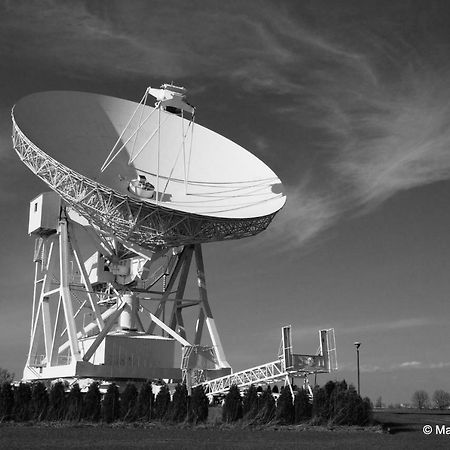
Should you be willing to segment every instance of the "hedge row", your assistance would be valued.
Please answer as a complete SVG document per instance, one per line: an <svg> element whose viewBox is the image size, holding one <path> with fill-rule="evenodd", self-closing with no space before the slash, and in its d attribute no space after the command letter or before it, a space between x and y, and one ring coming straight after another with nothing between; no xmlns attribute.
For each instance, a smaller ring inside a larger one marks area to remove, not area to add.
<svg viewBox="0 0 450 450"><path fill-rule="evenodd" d="M357 425L364 426L369 424L372 420L372 404L368 398L362 399L357 393L353 386L347 386L346 381L338 382L329 381L323 388L318 386L314 389L312 402L304 389L295 392L293 401L289 387L281 388L280 394L276 403L270 385L260 396L255 386L250 386L242 398L237 386L232 386L224 401L222 416L222 420L226 422L234 422L240 419L255 424L266 424L274 421L281 424L290 424L308 422L314 425Z"/></svg>
<svg viewBox="0 0 450 450"><path fill-rule="evenodd" d="M98 383L92 383L86 393L82 393L76 382L67 393L64 384L60 380L47 389L44 383L38 382L31 384L21 383L16 387L7 382L0 386L0 421L15 421L20 422L31 421L78 421L82 420L92 422L104 421L108 423L118 420L131 422L136 421L166 420L176 422L182 422L186 420L192 423L197 423L206 420L208 415L208 400L202 388L194 388L189 398L185 385L177 385L172 400L168 387L164 384L154 398L151 382L147 382L142 385L139 391L134 384L128 383L120 395L117 385L111 384L102 398Z"/></svg>
<svg viewBox="0 0 450 450"><path fill-rule="evenodd" d="M56 382L48 390L42 382L31 384L21 383L15 388L8 381L0 387L0 421L74 421L105 422L109 423L119 420L131 422L158 420L162 421L200 423L208 418L208 399L202 387L195 387L189 397L185 384L178 384L171 398L168 386L164 384L154 398L151 381L144 383L139 391L134 384L128 384L120 395L117 385L111 384L102 398L98 383L92 383L86 393L82 393L78 384L74 384L68 393L63 382ZM270 387L260 393L252 384L242 397L237 386L233 385L225 398L222 410L222 421L231 423L241 419L254 424L266 424L272 422L288 424L308 422L314 425L324 424L347 425L368 425L372 418L372 405L368 398L362 399L357 393L353 386L347 386L346 382L330 382L323 387L315 387L312 403L305 390L300 390L295 393L294 400L288 387L281 388L277 403Z"/></svg>

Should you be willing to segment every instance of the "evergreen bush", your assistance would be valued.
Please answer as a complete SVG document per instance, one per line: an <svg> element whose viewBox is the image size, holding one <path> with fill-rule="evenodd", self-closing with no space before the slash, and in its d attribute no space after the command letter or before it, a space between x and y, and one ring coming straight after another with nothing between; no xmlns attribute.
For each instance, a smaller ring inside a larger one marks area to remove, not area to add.
<svg viewBox="0 0 450 450"><path fill-rule="evenodd" d="M30 419L31 388L28 383L27 383L20 383L18 387L14 389L14 403L13 410L12 414L16 422L24 422Z"/></svg>
<svg viewBox="0 0 450 450"><path fill-rule="evenodd" d="M92 422L98 422L100 418L101 412L101 394L99 390L99 385L96 381L90 384L90 385L86 394L85 395L83 404L82 417L84 420Z"/></svg>
<svg viewBox="0 0 450 450"><path fill-rule="evenodd" d="M301 389L295 394L294 405L294 422L297 423L305 422L310 420L312 415L312 407L309 395L305 389Z"/></svg>
<svg viewBox="0 0 450 450"><path fill-rule="evenodd" d="M80 421L82 417L83 411L83 395L77 382L72 387L68 395L66 403L66 412L65 416L66 420L73 421Z"/></svg>
<svg viewBox="0 0 450 450"><path fill-rule="evenodd" d="M0 386L0 422L7 421L11 420L14 406L14 392L10 381L4 381Z"/></svg>
<svg viewBox="0 0 450 450"><path fill-rule="evenodd" d="M32 420L37 421L42 421L47 418L49 402L49 398L47 390L45 384L39 381L33 384L31 390L31 394L30 415Z"/></svg>
<svg viewBox="0 0 450 450"><path fill-rule="evenodd" d="M272 393L270 386L267 386L266 390L264 390L259 402L259 409L258 413L256 417L256 421L261 424L266 424L273 420L275 416L276 407L275 400Z"/></svg>
<svg viewBox="0 0 450 450"><path fill-rule="evenodd" d="M48 419L55 421L60 421L65 418L66 408L66 399L65 386L62 381L58 381L52 385L49 392L49 402Z"/></svg>
<svg viewBox="0 0 450 450"><path fill-rule="evenodd" d="M242 403L243 415L244 419L251 420L255 418L258 413L259 400L258 396L258 392L254 385L250 385L244 394Z"/></svg>
<svg viewBox="0 0 450 450"><path fill-rule="evenodd" d="M224 404L222 410L222 420L228 423L235 422L243 417L242 401L239 389L236 385L232 385L229 391L225 397Z"/></svg>
<svg viewBox="0 0 450 450"><path fill-rule="evenodd" d="M294 419L294 407L291 392L289 386L281 387L281 391L277 401L276 408L275 417L278 422L282 424L289 424L293 423Z"/></svg>
<svg viewBox="0 0 450 450"><path fill-rule="evenodd" d="M330 423L338 425L358 425L362 426L367 425L372 421L372 404L368 398L363 400L357 393L353 386L348 386L345 380L341 382L330 381L322 388L316 388L314 392L313 403L313 424L320 424Z"/></svg>
<svg viewBox="0 0 450 450"><path fill-rule="evenodd" d="M189 403L189 409L188 418L189 422L193 423L197 423L206 421L208 417L209 405L209 401L207 396L202 386L197 386L192 389L192 394Z"/></svg>
<svg viewBox="0 0 450 450"><path fill-rule="evenodd" d="M141 387L139 393L137 403L137 408L138 412L137 415L140 420L146 421L150 421L153 417L154 399L154 395L152 389L152 384L150 381L146 381Z"/></svg>
<svg viewBox="0 0 450 450"><path fill-rule="evenodd" d="M111 423L115 421L120 418L120 397L119 390L116 384L112 383L109 386L105 395L103 399L102 406L102 419L107 423Z"/></svg>
<svg viewBox="0 0 450 450"><path fill-rule="evenodd" d="M177 384L172 398L171 408L170 415L170 419L174 422L182 422L186 419L188 408L188 394L187 389L185 384Z"/></svg>
<svg viewBox="0 0 450 450"><path fill-rule="evenodd" d="M326 390L322 387L316 386L313 391L312 412L313 424L318 424L316 425L327 423L329 416L329 403Z"/></svg>
<svg viewBox="0 0 450 450"><path fill-rule="evenodd" d="M171 401L170 400L170 394L168 386L164 384L161 387L156 397L155 402L155 418L159 420L166 420L169 410Z"/></svg>
<svg viewBox="0 0 450 450"><path fill-rule="evenodd" d="M138 411L137 410L138 391L135 385L131 383L128 383L125 388L121 395L120 399L121 409L121 419L127 421L131 422L136 420Z"/></svg>

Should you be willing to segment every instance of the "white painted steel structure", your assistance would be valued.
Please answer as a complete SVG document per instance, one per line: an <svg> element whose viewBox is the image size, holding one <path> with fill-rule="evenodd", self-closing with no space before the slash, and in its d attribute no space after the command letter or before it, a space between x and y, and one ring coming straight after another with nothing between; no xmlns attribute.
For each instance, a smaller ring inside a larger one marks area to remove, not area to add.
<svg viewBox="0 0 450 450"><path fill-rule="evenodd" d="M236 372L226 376L206 381L194 382L194 386L199 385L203 386L207 395L214 396L227 393L232 385L237 385L240 389L245 388L253 384L270 383L284 381L289 387L293 395L291 382L291 378L303 378L305 386L312 395L307 378L309 374L322 373L328 373L332 370L337 370L335 338L334 329L320 330L319 333L320 344L316 355L306 355L294 354L292 351L291 330L291 326L282 327L282 341L280 347L280 352L279 359L262 365Z"/></svg>
<svg viewBox="0 0 450 450"><path fill-rule="evenodd" d="M94 94L75 92L58 91L34 94L19 101L13 109L13 139L15 148L24 163L40 178L93 225L114 234L126 242L153 249L188 244L240 238L254 235L265 229L286 200L280 180L264 163L243 148L229 140L189 120L167 111L161 102L154 108L145 104L148 93L139 104L125 100ZM137 195L137 189L130 189L130 183L142 177L156 189L153 198Z"/></svg>
<svg viewBox="0 0 450 450"><path fill-rule="evenodd" d="M19 101L12 111L14 148L25 165L51 188L58 196L46 193L31 202L29 232L36 238L34 295L29 351L23 379L54 378L113 378L118 379L181 378L181 367L170 362L173 342L178 341L184 349L184 360L189 367L201 368L208 377L226 375L230 370L208 299L201 243L252 236L264 230L285 202L281 181L264 163L235 143L195 123L195 109L187 102L184 88L165 84L159 89L148 88L140 103L94 94L61 91L34 94ZM198 296L184 298L190 277L197 284ZM191 323L185 323L185 309L198 308ZM147 104L148 96L156 97L155 108ZM191 266L195 266L195 276L190 275Z"/></svg>

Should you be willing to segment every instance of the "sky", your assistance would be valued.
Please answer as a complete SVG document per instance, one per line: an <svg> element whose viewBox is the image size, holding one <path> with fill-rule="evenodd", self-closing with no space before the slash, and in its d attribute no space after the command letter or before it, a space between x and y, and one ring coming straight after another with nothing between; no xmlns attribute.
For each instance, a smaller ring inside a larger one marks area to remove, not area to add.
<svg viewBox="0 0 450 450"><path fill-rule="evenodd" d="M138 0L42 1L0 0L0 205L1 209L0 310L0 365L20 377L26 357L31 313L33 274L33 239L27 236L29 201L47 188L26 169L12 149L10 111L16 101L33 92L61 89L95 92L138 101L147 87L172 81L189 89L189 102L197 106L197 121L249 149L277 173L286 188L287 202L266 231L253 238L231 242L207 244L203 248L210 302L229 362L236 371L276 359L283 324L292 324L295 353L314 353L318 345L317 329L335 328L339 371L317 377L320 383L332 378L356 384L355 341L361 341L361 393L375 401L380 395L386 403L409 402L415 390L450 389L449 319L450 267L450 75L450 5L445 1L245 1L154 1Z"/></svg>

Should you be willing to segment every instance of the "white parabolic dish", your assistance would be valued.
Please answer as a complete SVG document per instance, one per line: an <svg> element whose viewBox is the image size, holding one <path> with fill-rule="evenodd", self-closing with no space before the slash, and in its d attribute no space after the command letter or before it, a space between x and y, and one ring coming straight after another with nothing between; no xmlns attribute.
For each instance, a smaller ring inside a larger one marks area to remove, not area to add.
<svg viewBox="0 0 450 450"><path fill-rule="evenodd" d="M255 234L263 230L286 201L281 182L274 172L253 154L219 134L164 110L145 106L126 128L138 105L134 102L102 95L69 91L53 91L29 95L19 101L13 109L14 145L24 163L65 200L96 225L117 232L117 226L125 226L124 236L136 231L136 225L143 225L141 232L152 232L156 240L150 246L169 246L177 242L165 242L164 235L176 237L176 229L167 234L167 224L161 229L143 221L145 217L137 215L136 207L148 214L171 215L179 221L183 216L186 220L207 222L209 237L197 225L195 230L179 230L181 243L198 242L237 238ZM124 217L114 218L111 208L104 211L104 217L98 217L98 208L92 203L88 185L108 195L120 217L118 202L128 202L135 228L123 223ZM129 191L130 181L142 175L156 188L157 196L148 200ZM119 146L126 144L124 148L102 173L100 169L125 128ZM53 172L64 172L65 180L55 184L52 177L42 173L40 164L53 166ZM78 180L80 184L68 190L66 184ZM247 226L241 234L235 224ZM216 220L219 228L214 231L210 228ZM219 230L228 223L233 230ZM253 221L253 230L248 228Z"/></svg>

